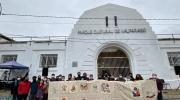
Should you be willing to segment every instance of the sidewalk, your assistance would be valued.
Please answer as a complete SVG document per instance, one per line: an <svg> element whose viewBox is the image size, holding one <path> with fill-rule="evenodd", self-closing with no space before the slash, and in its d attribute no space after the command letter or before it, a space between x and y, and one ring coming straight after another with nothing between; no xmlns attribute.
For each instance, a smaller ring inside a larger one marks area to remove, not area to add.
<svg viewBox="0 0 180 100"><path fill-rule="evenodd" d="M180 100L180 89L178 90L174 90L168 89L170 90L164 90L163 92L163 96L164 100Z"/></svg>
<svg viewBox="0 0 180 100"><path fill-rule="evenodd" d="M12 100L11 94L9 90L0 90L0 100Z"/></svg>

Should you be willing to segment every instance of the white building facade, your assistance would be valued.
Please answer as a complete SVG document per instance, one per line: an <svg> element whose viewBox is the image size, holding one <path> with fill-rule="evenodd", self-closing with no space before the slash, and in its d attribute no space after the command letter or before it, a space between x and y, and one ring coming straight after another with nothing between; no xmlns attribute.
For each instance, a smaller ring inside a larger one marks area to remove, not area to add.
<svg viewBox="0 0 180 100"><path fill-rule="evenodd" d="M134 9L124 7L117 5L111 4L107 4L84 12L74 26L70 35L67 40L61 41L38 41L24 42L2 43L0 45L0 58L2 63L14 57L16 61L30 67L30 77L34 75L42 75L42 68L48 67L50 76L53 72L57 75L61 74L66 75L72 73L75 77L77 72L85 72L89 74L93 74L95 79L97 79L101 77L103 71L107 71L116 77L120 74L122 74L125 76L131 73L135 76L137 74L142 74L145 80L150 77L152 73L157 73L158 77L162 78L171 83L175 88L178 84L179 77L175 73L172 61L168 61L173 57L177 59L179 58L175 56L180 53L180 45L176 45L180 42L178 39L157 39L156 35L146 20ZM176 65L178 65L178 61L176 61Z"/></svg>

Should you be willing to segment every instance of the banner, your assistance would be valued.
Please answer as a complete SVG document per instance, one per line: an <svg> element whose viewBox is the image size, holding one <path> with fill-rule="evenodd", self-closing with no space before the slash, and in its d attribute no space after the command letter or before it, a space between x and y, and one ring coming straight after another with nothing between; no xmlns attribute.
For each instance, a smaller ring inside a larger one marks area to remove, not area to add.
<svg viewBox="0 0 180 100"><path fill-rule="evenodd" d="M152 80L148 80L129 82L124 82L112 81L98 80L96 81L63 81L51 82L49 83L48 100L157 100L157 89L156 82Z"/></svg>

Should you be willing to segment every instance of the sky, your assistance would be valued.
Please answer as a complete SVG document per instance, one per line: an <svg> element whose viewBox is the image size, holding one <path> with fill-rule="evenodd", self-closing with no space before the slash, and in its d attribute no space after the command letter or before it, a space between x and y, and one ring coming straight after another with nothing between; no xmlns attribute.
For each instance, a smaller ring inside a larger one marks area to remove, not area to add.
<svg viewBox="0 0 180 100"><path fill-rule="evenodd" d="M80 16L84 11L109 3L115 4L135 9L142 14L143 17L149 19L180 19L180 8L179 3L180 5L180 0L0 0L0 1L2 8L2 13L14 14L31 15L50 16L73 17L80 17ZM70 34L74 24L75 24L77 20L73 19L48 18L34 17L7 16L1 15L0 18L0 33L3 33L4 35L11 36L19 35L26 36L50 36L48 35L55 36L67 36ZM154 21L148 21L152 27L156 34L180 34L180 20L175 20L161 21L158 20Z"/></svg>

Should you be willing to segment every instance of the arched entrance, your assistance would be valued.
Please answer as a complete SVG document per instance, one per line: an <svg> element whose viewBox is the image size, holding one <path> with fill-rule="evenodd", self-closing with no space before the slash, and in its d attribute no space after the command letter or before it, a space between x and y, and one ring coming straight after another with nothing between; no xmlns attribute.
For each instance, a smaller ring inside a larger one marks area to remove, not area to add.
<svg viewBox="0 0 180 100"><path fill-rule="evenodd" d="M124 76L129 75L127 74L131 73L130 67L130 63L129 59L127 55L121 48L114 46L112 46L102 49L98 56L97 62L98 72L98 78L101 78L104 72L107 72L115 77L118 77L120 73L121 74Z"/></svg>

